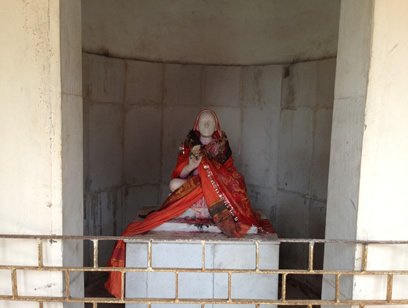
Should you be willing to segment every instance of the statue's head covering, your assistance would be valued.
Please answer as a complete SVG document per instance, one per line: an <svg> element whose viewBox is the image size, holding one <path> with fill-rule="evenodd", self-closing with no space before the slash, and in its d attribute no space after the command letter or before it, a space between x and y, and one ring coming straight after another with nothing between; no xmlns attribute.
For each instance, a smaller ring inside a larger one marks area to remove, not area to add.
<svg viewBox="0 0 408 308"><path fill-rule="evenodd" d="M211 114L213 117L215 121L215 132L219 135L221 135L221 128L219 120L217 114L212 110L208 109L204 109L199 112L196 118L193 129L194 131L198 131L199 129L199 122L201 115L205 114Z"/></svg>

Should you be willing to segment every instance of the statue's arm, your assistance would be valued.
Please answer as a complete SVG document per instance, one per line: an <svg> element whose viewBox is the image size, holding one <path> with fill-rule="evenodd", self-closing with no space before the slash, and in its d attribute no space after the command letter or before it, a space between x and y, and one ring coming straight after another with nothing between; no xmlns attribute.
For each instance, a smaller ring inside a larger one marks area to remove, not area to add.
<svg viewBox="0 0 408 308"><path fill-rule="evenodd" d="M180 187L187 181L186 179L189 175L191 173L196 170L199 165L201 161L201 155L193 155L198 153L199 148L193 147L190 152L190 148L186 147L185 144L180 148L176 167L172 174L172 178L169 184L169 187L172 193L173 192Z"/></svg>
<svg viewBox="0 0 408 308"><path fill-rule="evenodd" d="M183 178L187 177L190 173L197 169L202 159L202 157L200 151L200 145L195 145L191 150L189 154L188 164L184 166L184 167L180 173L180 177Z"/></svg>
<svg viewBox="0 0 408 308"><path fill-rule="evenodd" d="M194 146L190 149L185 143L180 148L175 169L174 169L171 178L185 178L198 167L201 161L201 155L199 154L200 150L200 146ZM195 155L189 155L193 153Z"/></svg>
<svg viewBox="0 0 408 308"><path fill-rule="evenodd" d="M176 167L174 169L172 173L171 178L179 178L185 166L188 165L189 149L184 147L185 146L181 146L180 149L177 159Z"/></svg>

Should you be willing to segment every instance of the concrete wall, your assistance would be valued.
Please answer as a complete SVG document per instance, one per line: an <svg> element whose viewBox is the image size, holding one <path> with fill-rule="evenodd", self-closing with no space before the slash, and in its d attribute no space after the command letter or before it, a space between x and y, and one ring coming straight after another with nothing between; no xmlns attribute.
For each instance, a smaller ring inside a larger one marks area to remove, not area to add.
<svg viewBox="0 0 408 308"><path fill-rule="evenodd" d="M236 64L241 65L282 63L336 56L340 0L289 0L226 0L218 1L192 0L180 0L168 2L157 0L83 0L83 46L85 51L102 55L109 55L121 58L143 59L161 62L193 63L204 64Z"/></svg>
<svg viewBox="0 0 408 308"><path fill-rule="evenodd" d="M330 161L330 168L328 202L326 225L326 238L356 240L357 212L359 196L359 182L361 166L361 158L362 140L364 132L364 125L365 103L368 80L368 75L371 34L372 1L362 1L357 5L348 0L342 4L341 25L339 35L339 44L341 51L338 56L337 63L338 69L336 73L335 98L333 116L333 130L331 144L332 151ZM354 268L356 247L352 246L343 246L328 245L326 248L324 266L329 269L331 268L350 269ZM323 285L323 296L330 299L334 291L334 277L325 277ZM352 298L353 279L343 279L341 287L341 293L344 298Z"/></svg>
<svg viewBox="0 0 408 308"><path fill-rule="evenodd" d="M179 145L192 127L197 113L204 108L215 109L220 119L221 125L229 137L236 166L244 174L253 207L260 209L271 219L281 237L323 237L327 188L327 180L335 65L335 59L299 63L294 65L235 66L180 65L116 59L83 53L84 71L85 126L87 162L86 175L86 220L87 232L91 234L119 234L129 222L136 218L139 207L159 205L169 193L168 184L171 172L175 165ZM301 248L288 251L283 247L284 265L301 266L306 262L306 251Z"/></svg>
<svg viewBox="0 0 408 308"><path fill-rule="evenodd" d="M120 234L123 228L122 217L123 183L123 138L124 116L124 86L125 65L123 61L109 59L102 57L94 57L92 62L86 55L83 59L84 127L84 153L85 193L84 233L95 235L107 234L111 235ZM106 264L113 243L107 242L100 242L100 264ZM88 266L91 259L92 247L88 242L85 246L84 262Z"/></svg>
<svg viewBox="0 0 408 308"><path fill-rule="evenodd" d="M320 61L305 62L291 65L286 71L282 89L282 103L279 132L278 166L276 202L277 206L277 215L276 225L279 237L290 238L324 238L327 193L328 171L330 151L330 143L335 69L336 63L334 58ZM281 244L280 268L307 268L308 245L302 244L286 245ZM323 246L315 245L315 266L321 269L323 262ZM318 290L321 278L314 276L301 277L303 282Z"/></svg>
<svg viewBox="0 0 408 308"><path fill-rule="evenodd" d="M83 203L84 190L83 185L83 113L82 78L81 35L81 0L60 0L59 19L60 17L61 79L62 94L61 99L62 126L61 130L62 136L61 146L62 168L62 235L83 235L83 225L82 221L84 208ZM83 242L70 240L63 243L63 266L79 267L83 265ZM70 287L72 296L82 296L84 292L83 273L78 272L70 274ZM63 304L70 307L82 307L82 304Z"/></svg>
<svg viewBox="0 0 408 308"><path fill-rule="evenodd" d="M408 3L402 0L382 1L358 1L342 1L341 14L338 64L333 118L332 153L330 160L329 192L326 237L356 240L406 240L408 229L406 222L407 212L407 195L405 191L408 184L408 164L405 153L408 149L408 108L406 92L406 81L408 77L408 66L405 59L408 49L407 20L404 15L408 8ZM375 245L368 248L367 270L393 270L407 268L408 252L406 245ZM341 283L341 297L349 299L386 299L386 278L368 276L345 280ZM325 267L329 269L335 267L349 270L361 268L361 247L337 248L333 247L325 251ZM394 276L392 299L407 297L407 279L401 276ZM333 298L334 284L330 277L326 277L323 287L323 293L326 298Z"/></svg>
<svg viewBox="0 0 408 308"><path fill-rule="evenodd" d="M82 96L81 67L81 33L77 25L80 24L80 1L49 1L43 0L32 2L7 0L2 2L0 13L0 25L2 29L0 36L0 99L2 103L2 111L0 115L0 130L2 145L0 153L0 216L2 220L0 227L0 234L82 234L81 220L83 208L82 189ZM18 295L35 295L60 296L63 286L63 277L61 273L24 271L18 271ZM0 264L37 265L37 252L36 241L22 240L0 240ZM44 242L44 264L57 266L82 264L82 247L79 242L64 246L59 242ZM11 294L10 272L2 271L0 281L0 294ZM71 288L74 296L80 296L83 285L79 275L71 275ZM8 307L19 307L22 303L11 303L1 302ZM38 307L38 304L26 302L25 307ZM49 304L48 307L62 306L62 304Z"/></svg>

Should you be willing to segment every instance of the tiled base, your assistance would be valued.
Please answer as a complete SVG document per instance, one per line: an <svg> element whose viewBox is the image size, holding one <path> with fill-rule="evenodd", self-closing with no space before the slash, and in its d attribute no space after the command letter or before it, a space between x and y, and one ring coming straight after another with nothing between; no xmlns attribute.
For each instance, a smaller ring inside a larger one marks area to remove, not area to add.
<svg viewBox="0 0 408 308"><path fill-rule="evenodd" d="M203 254L201 241L205 239L205 269L256 269L256 246L254 240L259 240L259 269L278 269L279 244L276 240L276 235L249 235L243 239L232 239L218 233L156 232L136 237L133 241L127 241L126 262L126 267L146 267L148 262L148 242L152 239L152 268L165 268L202 269ZM223 299L228 298L228 273L190 272L188 270L178 273L178 295L180 299ZM166 271L162 272L135 272L126 274L126 298L162 298L171 299L175 297L176 291L176 276L174 272ZM231 299L276 299L278 288L278 274L231 273ZM151 307L161 308L174 306L169 304L155 304ZM135 307L148 307L144 304L127 304L126 308ZM255 305L228 305L228 307L255 307ZM213 308L217 307L221 308L225 305L205 305ZM184 305L178 304L177 306L192 307L197 306L192 304ZM262 307L273 307L270 305Z"/></svg>

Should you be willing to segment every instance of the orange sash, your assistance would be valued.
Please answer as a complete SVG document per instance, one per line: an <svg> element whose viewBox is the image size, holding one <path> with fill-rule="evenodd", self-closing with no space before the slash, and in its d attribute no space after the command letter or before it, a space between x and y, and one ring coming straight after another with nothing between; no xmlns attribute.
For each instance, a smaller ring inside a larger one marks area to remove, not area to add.
<svg viewBox="0 0 408 308"><path fill-rule="evenodd" d="M202 189L200 183L200 179L197 175L189 179L185 184L168 197L161 209L148 215L143 221L131 222L122 234L122 236L131 236L144 233L170 220L179 216L202 197ZM115 245L112 255L107 266L114 267L125 267L125 261L126 247L123 240L119 240ZM106 289L113 295L119 299L121 296L122 285L121 278L121 272L112 271L109 275L109 278L105 284Z"/></svg>

